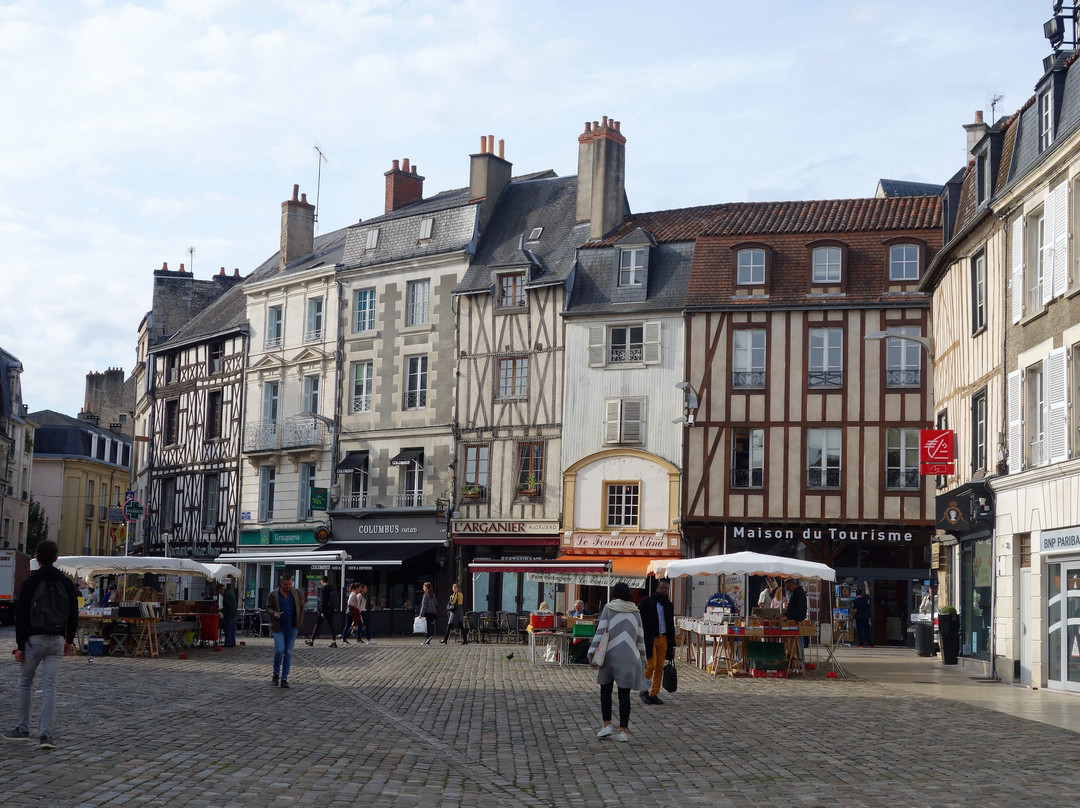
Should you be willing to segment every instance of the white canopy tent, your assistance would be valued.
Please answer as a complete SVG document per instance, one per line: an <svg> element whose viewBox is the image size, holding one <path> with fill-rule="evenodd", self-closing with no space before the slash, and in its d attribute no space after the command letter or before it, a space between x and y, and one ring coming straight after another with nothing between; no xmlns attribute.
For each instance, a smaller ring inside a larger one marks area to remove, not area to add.
<svg viewBox="0 0 1080 808"><path fill-rule="evenodd" d="M650 563L648 573L659 578L664 577L672 578L693 575L754 575L781 578L803 578L836 581L836 572L830 567L822 563L745 551L728 554L676 560L658 559Z"/></svg>
<svg viewBox="0 0 1080 808"><path fill-rule="evenodd" d="M221 554L215 560L220 564L232 565L241 564L275 564L280 562L286 565L297 565L301 566L314 565L341 566L341 579L344 583L346 576L346 565L350 558L349 552L342 550L306 551L284 551L254 551L237 553ZM343 610L346 596L343 587L339 599Z"/></svg>
<svg viewBox="0 0 1080 808"><path fill-rule="evenodd" d="M104 575L135 573L148 573L174 575L193 575L212 577L210 571L205 565L186 558L139 556L61 556L54 566L61 571L72 576L84 579Z"/></svg>
<svg viewBox="0 0 1080 808"><path fill-rule="evenodd" d="M226 583L229 576L239 579L243 576L239 568L230 564L214 563L209 563L204 565L210 573L208 577L219 583Z"/></svg>

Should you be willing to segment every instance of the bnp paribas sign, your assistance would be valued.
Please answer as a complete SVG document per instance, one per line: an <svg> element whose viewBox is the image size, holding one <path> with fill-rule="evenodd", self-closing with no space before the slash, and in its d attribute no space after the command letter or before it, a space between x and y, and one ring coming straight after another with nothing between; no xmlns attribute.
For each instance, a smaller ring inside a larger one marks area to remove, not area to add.
<svg viewBox="0 0 1080 808"><path fill-rule="evenodd" d="M1075 552L1080 552L1080 525L1067 528L1041 531L1038 541L1034 543L1034 551L1048 555Z"/></svg>

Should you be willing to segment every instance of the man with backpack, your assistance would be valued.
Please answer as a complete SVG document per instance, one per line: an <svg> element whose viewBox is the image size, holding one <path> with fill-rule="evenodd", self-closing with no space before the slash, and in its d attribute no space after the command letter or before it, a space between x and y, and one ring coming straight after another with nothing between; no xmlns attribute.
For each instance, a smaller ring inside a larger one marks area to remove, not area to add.
<svg viewBox="0 0 1080 808"><path fill-rule="evenodd" d="M21 666L18 688L18 724L2 736L7 740L29 740L30 709L35 677L39 664L43 670L42 701L37 734L40 749L54 749L52 727L56 702L56 685L62 657L74 653L73 644L78 624L78 593L72 581L53 566L58 557L58 544L51 540L43 540L37 545L36 556L39 566L25 581L21 587L16 614L16 660Z"/></svg>

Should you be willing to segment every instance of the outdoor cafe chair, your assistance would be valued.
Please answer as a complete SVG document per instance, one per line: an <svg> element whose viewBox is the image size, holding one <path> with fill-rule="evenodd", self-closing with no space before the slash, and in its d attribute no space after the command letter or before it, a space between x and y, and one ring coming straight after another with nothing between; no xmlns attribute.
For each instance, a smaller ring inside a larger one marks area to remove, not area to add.
<svg viewBox="0 0 1080 808"><path fill-rule="evenodd" d="M471 611L465 613L465 629L469 642L479 642L481 637L481 624L480 613L475 611Z"/></svg>

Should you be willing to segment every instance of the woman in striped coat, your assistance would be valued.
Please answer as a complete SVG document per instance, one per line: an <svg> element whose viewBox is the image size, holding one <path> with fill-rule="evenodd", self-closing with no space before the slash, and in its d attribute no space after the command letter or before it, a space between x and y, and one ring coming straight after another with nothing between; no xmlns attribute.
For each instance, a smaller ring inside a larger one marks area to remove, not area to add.
<svg viewBox="0 0 1080 808"><path fill-rule="evenodd" d="M607 647L603 661L598 667L597 681L601 688L601 707L603 726L597 734L598 739L614 735L616 741L628 741L627 730L630 714L630 690L643 688L644 672L647 661L644 640L644 632L638 607L632 602L630 586L620 581L611 590L612 600L605 606L587 655L591 663L598 646L604 636L608 636ZM617 735L612 728L612 696L614 686L618 686L619 712L619 729Z"/></svg>

